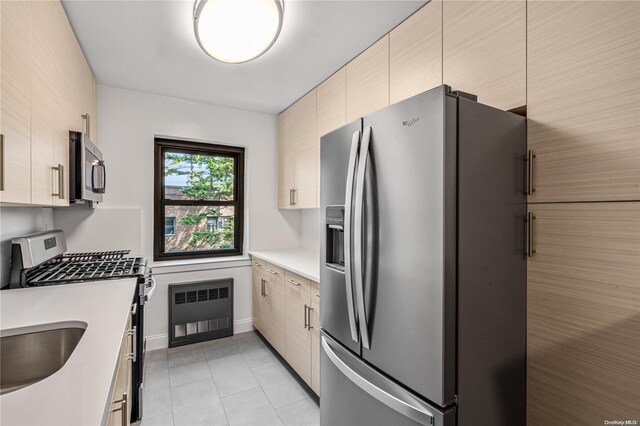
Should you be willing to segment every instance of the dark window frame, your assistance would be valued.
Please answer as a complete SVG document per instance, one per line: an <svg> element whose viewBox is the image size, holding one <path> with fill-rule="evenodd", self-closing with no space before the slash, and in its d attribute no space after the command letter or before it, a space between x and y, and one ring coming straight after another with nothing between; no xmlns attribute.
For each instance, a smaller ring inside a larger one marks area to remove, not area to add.
<svg viewBox="0 0 640 426"><path fill-rule="evenodd" d="M190 259L241 255L245 252L243 248L244 228L244 165L245 149L241 147L167 139L163 138L155 138L154 145L154 261L167 260ZM203 200L171 200L165 198L164 165L164 155L166 151L191 154L200 154L210 156L226 156L234 158L234 195L233 200L225 201ZM164 227L165 207L170 205L223 207L228 206L234 206L234 249L202 250L175 252L164 252L165 242Z"/></svg>

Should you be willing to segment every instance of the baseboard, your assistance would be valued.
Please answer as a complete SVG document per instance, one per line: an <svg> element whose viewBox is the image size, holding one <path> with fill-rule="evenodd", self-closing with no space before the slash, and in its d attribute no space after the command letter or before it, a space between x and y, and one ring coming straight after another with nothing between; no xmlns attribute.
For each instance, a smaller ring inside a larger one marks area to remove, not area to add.
<svg viewBox="0 0 640 426"><path fill-rule="evenodd" d="M146 350L149 351L160 349L168 348L168 333L160 334L145 337L146 346ZM247 318L249 319L245 319L234 321L234 334L240 334L238 333L248 332L253 330L253 322L252 318Z"/></svg>

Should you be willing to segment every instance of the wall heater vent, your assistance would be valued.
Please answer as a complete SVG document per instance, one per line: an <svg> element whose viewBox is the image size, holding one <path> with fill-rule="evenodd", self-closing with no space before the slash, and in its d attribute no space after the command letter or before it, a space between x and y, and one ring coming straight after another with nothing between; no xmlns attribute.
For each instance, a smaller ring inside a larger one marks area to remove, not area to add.
<svg viewBox="0 0 640 426"><path fill-rule="evenodd" d="M233 335L233 278L221 279L188 283L173 284L169 285L169 348L187 344L225 337Z"/></svg>

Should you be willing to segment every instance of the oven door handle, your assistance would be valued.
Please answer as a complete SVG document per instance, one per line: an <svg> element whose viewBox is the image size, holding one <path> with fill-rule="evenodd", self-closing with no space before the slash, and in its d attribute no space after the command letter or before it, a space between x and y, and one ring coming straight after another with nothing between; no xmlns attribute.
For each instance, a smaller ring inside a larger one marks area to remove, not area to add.
<svg viewBox="0 0 640 426"><path fill-rule="evenodd" d="M149 300L153 295L154 291L155 293L156 285L156 281L154 277L150 277L149 279L151 283L150 289L147 293L145 284L145 292L144 296L145 302Z"/></svg>

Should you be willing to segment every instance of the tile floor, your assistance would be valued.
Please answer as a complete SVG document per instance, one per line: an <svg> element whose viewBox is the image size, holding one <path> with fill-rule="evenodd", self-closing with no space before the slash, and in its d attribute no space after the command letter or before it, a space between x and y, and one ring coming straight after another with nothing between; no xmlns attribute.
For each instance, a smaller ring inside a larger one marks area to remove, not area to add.
<svg viewBox="0 0 640 426"><path fill-rule="evenodd" d="M319 413L318 398L268 345L253 331L222 339L175 348L146 352L145 388L142 426L249 425L253 426L266 425L319 425Z"/></svg>

